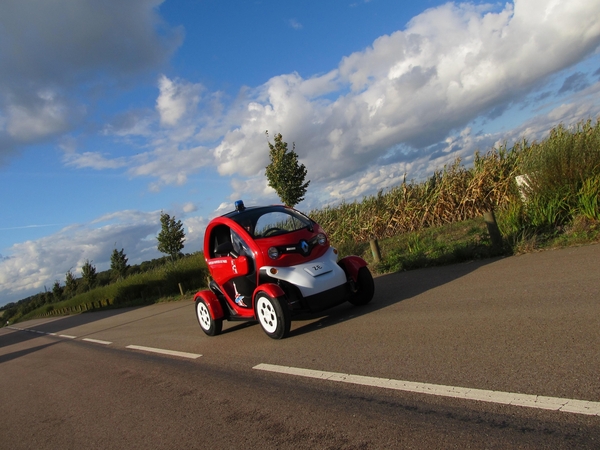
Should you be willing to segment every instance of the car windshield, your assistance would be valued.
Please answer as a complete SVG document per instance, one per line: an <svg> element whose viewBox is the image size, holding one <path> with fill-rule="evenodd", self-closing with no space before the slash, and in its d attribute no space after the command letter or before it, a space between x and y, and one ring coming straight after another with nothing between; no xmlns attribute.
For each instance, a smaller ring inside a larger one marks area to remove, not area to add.
<svg viewBox="0 0 600 450"><path fill-rule="evenodd" d="M313 226L311 220L305 216L293 210L285 208L267 208L256 210L248 210L241 214L230 217L243 227L256 239L275 236Z"/></svg>

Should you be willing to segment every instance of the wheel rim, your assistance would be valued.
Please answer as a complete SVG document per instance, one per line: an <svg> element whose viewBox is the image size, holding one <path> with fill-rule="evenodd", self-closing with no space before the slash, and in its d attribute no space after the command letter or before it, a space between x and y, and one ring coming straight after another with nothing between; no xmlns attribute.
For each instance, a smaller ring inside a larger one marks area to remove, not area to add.
<svg viewBox="0 0 600 450"><path fill-rule="evenodd" d="M272 302L268 298L264 297L260 297L257 302L256 308L259 321L264 330L268 333L274 333L276 330L278 325L276 312Z"/></svg>
<svg viewBox="0 0 600 450"><path fill-rule="evenodd" d="M201 301L197 305L197 314L200 325L204 330L209 330L211 325L212 319L208 310L207 306Z"/></svg>

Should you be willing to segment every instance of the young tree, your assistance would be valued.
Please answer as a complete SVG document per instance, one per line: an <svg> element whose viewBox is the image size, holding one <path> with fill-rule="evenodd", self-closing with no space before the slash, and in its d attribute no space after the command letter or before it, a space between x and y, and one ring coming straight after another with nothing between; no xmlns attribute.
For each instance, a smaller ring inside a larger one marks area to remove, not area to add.
<svg viewBox="0 0 600 450"><path fill-rule="evenodd" d="M54 298L54 302L59 302L62 298L63 292L63 288L58 280L56 280L53 286L52 293Z"/></svg>
<svg viewBox="0 0 600 450"><path fill-rule="evenodd" d="M65 283L65 288L64 292L68 295L71 296L75 294L77 290L77 282L73 273L72 273L70 269L66 274Z"/></svg>
<svg viewBox="0 0 600 450"><path fill-rule="evenodd" d="M271 162L266 168L266 174L269 186L274 189L281 200L285 205L293 207L304 199L305 194L310 181L304 182L307 172L305 165L298 163L298 156L295 151L295 142L291 151L288 152L287 143L282 140L282 136L280 133L274 136L274 145L268 141L268 145L270 150L269 154ZM268 130L266 134L268 138Z"/></svg>
<svg viewBox="0 0 600 450"><path fill-rule="evenodd" d="M170 256L173 263L174 262L184 247L185 235L181 220L177 221L175 220L175 216L171 217L168 213L161 213L160 219L162 228L157 237L158 243L158 250Z"/></svg>
<svg viewBox="0 0 600 450"><path fill-rule="evenodd" d="M115 248L111 256L111 269L115 275L116 279L120 279L124 278L129 267L127 263L128 259L125 254L123 247L120 252Z"/></svg>
<svg viewBox="0 0 600 450"><path fill-rule="evenodd" d="M82 278L85 285L89 290L94 287L97 277L96 268L87 259L82 267Z"/></svg>

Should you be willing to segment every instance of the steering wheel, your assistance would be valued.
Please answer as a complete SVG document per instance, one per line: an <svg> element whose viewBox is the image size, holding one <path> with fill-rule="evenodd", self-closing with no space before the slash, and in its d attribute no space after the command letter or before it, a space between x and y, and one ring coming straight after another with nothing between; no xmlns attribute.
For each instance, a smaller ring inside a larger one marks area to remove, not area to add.
<svg viewBox="0 0 600 450"><path fill-rule="evenodd" d="M266 236L265 237L272 233L274 233L280 231L286 231L282 229L277 227L273 227L268 229L262 234L264 235L262 236Z"/></svg>

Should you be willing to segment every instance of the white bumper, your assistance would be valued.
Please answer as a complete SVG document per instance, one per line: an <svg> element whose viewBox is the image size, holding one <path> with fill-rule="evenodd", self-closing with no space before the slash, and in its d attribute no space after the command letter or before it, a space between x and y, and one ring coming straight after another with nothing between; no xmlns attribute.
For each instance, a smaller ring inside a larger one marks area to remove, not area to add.
<svg viewBox="0 0 600 450"><path fill-rule="evenodd" d="M297 286L304 297L314 295L342 285L348 281L345 273L337 263L337 257L331 246L326 253L321 257L306 263L290 267L263 266L260 271L270 277L281 280L286 281ZM273 273L271 269L275 269L277 273Z"/></svg>

